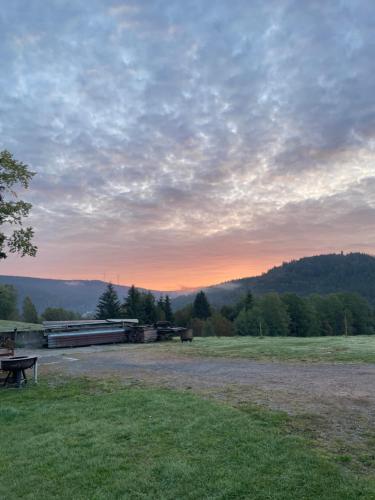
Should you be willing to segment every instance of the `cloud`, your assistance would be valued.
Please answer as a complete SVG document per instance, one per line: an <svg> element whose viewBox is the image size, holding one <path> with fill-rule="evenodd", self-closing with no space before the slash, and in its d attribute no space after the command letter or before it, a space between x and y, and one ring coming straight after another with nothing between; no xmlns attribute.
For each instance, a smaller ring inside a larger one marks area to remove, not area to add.
<svg viewBox="0 0 375 500"><path fill-rule="evenodd" d="M41 251L34 261L8 260L3 271L42 275L91 276L104 270L124 269L124 282L134 281L145 286L209 283L229 278L231 273L246 275L288 258L325 250L362 249L373 253L375 244L369 233L374 208L373 191L375 110L373 100L375 67L372 23L375 7L371 1L316 2L223 0L210 4L192 0L183 3L166 0L151 3L143 1L43 2L14 0L4 7L0 15L0 54L3 69L0 79L0 147L7 148L38 172L27 196L34 205L32 220ZM190 272L184 282L184 265Z"/></svg>

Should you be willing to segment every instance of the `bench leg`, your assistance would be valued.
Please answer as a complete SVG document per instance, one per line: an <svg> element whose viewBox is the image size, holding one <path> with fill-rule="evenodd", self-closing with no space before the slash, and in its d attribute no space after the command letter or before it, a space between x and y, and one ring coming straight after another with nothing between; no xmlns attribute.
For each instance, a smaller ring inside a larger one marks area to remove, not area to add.
<svg viewBox="0 0 375 500"><path fill-rule="evenodd" d="M38 382L38 372L37 361L36 361L33 367L33 375L34 383L37 384Z"/></svg>
<svg viewBox="0 0 375 500"><path fill-rule="evenodd" d="M20 388L22 383L22 374L23 370L17 370L15 375L16 383L17 388Z"/></svg>
<svg viewBox="0 0 375 500"><path fill-rule="evenodd" d="M9 377L10 377L11 372L8 372L4 382L3 386L6 386L8 382Z"/></svg>

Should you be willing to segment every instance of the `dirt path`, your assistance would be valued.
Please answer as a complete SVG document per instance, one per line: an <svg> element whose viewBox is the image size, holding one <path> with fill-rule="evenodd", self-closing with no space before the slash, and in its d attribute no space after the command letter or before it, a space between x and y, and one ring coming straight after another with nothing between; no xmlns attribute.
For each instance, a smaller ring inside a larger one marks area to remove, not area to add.
<svg viewBox="0 0 375 500"><path fill-rule="evenodd" d="M173 357L169 354L147 348L96 348L75 349L38 352L41 367L54 371L77 375L97 376L106 375L118 378L163 381L177 387L200 389L238 386L242 388L255 389L258 393L259 402L274 402L274 406L292 413L303 410L316 412L318 406L323 411L325 406L337 405L361 412L375 407L375 365L365 364L323 364L263 362L239 359L197 358Z"/></svg>
<svg viewBox="0 0 375 500"><path fill-rule="evenodd" d="M214 397L239 406L251 402L261 404L271 408L285 411L292 415L308 415L313 425L316 436L321 439L335 441L342 439L347 443L353 443L360 446L363 439L367 439L375 426L375 365L367 364L323 364L263 362L239 359L176 357L148 346L135 346L131 348L100 347L73 349L62 351L41 351L40 363L41 371L100 377L104 376L115 377L124 381L142 381L170 387L192 390L208 397Z"/></svg>

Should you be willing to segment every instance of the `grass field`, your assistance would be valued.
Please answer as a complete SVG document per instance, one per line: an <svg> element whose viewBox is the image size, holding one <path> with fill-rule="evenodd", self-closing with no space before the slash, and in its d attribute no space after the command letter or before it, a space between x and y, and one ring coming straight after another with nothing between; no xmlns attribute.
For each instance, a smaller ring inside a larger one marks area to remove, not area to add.
<svg viewBox="0 0 375 500"><path fill-rule="evenodd" d="M375 362L375 335L370 336L294 338L290 337L266 337L262 338L256 337L215 337L195 338L191 344L182 344L176 340L172 343L165 343L159 348L178 354L212 357L241 358L259 360L294 361L333 362Z"/></svg>
<svg viewBox="0 0 375 500"><path fill-rule="evenodd" d="M375 483L343 468L311 448L308 440L286 433L283 415L248 408L244 411L201 399L188 393L131 386L126 388L98 382L72 380L68 382L56 382L54 386L41 385L23 390L2 390L0 410L1 445L0 464L0 497L8 500L19 499L160 499L294 499L356 500L374 498Z"/></svg>
<svg viewBox="0 0 375 500"><path fill-rule="evenodd" d="M38 330L42 329L42 325L38 324L28 323L17 321L0 320L0 333L2 332L6 332L13 331L15 327L16 328L20 331L34 330Z"/></svg>

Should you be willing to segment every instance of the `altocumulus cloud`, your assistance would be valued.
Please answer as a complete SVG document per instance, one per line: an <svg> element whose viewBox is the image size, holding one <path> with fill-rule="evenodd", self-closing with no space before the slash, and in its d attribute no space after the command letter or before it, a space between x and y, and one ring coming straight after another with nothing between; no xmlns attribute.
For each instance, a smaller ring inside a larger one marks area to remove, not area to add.
<svg viewBox="0 0 375 500"><path fill-rule="evenodd" d="M209 283L240 275L249 275L290 257L340 249L375 251L375 105L373 94L375 83L375 37L372 24L375 6L371 0L322 2L289 0L145 1L69 1L15 0L3 4L0 14L0 147L9 149L38 173L27 196L34 204L33 222L41 252L36 260L7 260L2 272L34 275L97 278L104 271L120 274L122 281L161 288Z"/></svg>

